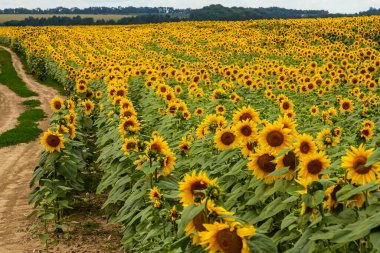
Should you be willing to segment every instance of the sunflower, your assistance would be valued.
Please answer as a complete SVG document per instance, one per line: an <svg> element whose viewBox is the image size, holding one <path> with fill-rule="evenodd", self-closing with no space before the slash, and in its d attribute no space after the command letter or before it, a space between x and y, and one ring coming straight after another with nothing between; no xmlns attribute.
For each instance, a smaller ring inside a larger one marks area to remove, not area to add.
<svg viewBox="0 0 380 253"><path fill-rule="evenodd" d="M362 126L364 127L368 127L372 129L373 129L375 125L373 121L371 120L365 120L362 122Z"/></svg>
<svg viewBox="0 0 380 253"><path fill-rule="evenodd" d="M180 150L185 153L184 154L188 155L190 151L191 143L191 142L186 139L186 136L183 136L181 141L178 146L179 150Z"/></svg>
<svg viewBox="0 0 380 253"><path fill-rule="evenodd" d="M51 100L50 105L50 106L52 110L54 113L58 113L61 109L64 109L64 103L62 99L58 97L55 97Z"/></svg>
<svg viewBox="0 0 380 253"><path fill-rule="evenodd" d="M272 173L276 168L275 158L276 154L272 151L267 149L260 148L262 149L255 149L256 152L250 155L249 158L250 162L247 165L248 169L252 170L252 174L258 179L262 180L266 180L264 181L269 184L271 183L279 177L275 176L268 176L268 174Z"/></svg>
<svg viewBox="0 0 380 253"><path fill-rule="evenodd" d="M257 147L257 142L256 140L252 142L248 141L249 142L243 142L241 143L241 147L242 151L241 149L242 154L246 157L253 153L254 152L254 148Z"/></svg>
<svg viewBox="0 0 380 253"><path fill-rule="evenodd" d="M285 99L281 102L280 107L280 109L282 113L285 113L289 111L293 111L294 107L294 106L291 100L287 99Z"/></svg>
<svg viewBox="0 0 380 253"><path fill-rule="evenodd" d="M75 139L76 135L76 132L75 125L71 124L67 124L67 127L69 131L68 132L70 136L71 139Z"/></svg>
<svg viewBox="0 0 380 253"><path fill-rule="evenodd" d="M222 129L218 129L215 135L214 139L216 146L219 150L223 150L231 148L235 148L238 144L238 137L234 129L230 127L229 127Z"/></svg>
<svg viewBox="0 0 380 253"><path fill-rule="evenodd" d="M267 124L263 130L260 132L258 140L259 146L271 149L275 152L279 152L288 147L291 145L292 137L290 134L291 130L282 127L284 126L280 122L276 122L272 124Z"/></svg>
<svg viewBox="0 0 380 253"><path fill-rule="evenodd" d="M333 145L334 138L333 137L330 130L326 129L323 129L322 131L317 134L317 143L320 150L324 149Z"/></svg>
<svg viewBox="0 0 380 253"><path fill-rule="evenodd" d="M317 147L313 140L313 137L307 134L297 135L297 140L293 145L295 149L295 153L299 156L301 157L302 156L309 155L317 151Z"/></svg>
<svg viewBox="0 0 380 253"><path fill-rule="evenodd" d="M371 140L373 136L373 132L372 128L368 127L362 127L360 131L360 137L364 138L367 141Z"/></svg>
<svg viewBox="0 0 380 253"><path fill-rule="evenodd" d="M340 111L343 112L352 112L354 110L354 106L352 101L350 99L346 98L345 98L340 101Z"/></svg>
<svg viewBox="0 0 380 253"><path fill-rule="evenodd" d="M164 158L163 157L162 164L163 172L165 176L170 174L170 172L173 168L176 160L174 153L168 152Z"/></svg>
<svg viewBox="0 0 380 253"><path fill-rule="evenodd" d="M152 140L150 140L147 144L146 150L145 150L147 155L150 151L154 151L157 154L164 154L169 153L170 148L169 147L168 143L161 137L157 135L155 136L154 136Z"/></svg>
<svg viewBox="0 0 380 253"><path fill-rule="evenodd" d="M287 180L290 180L294 178L296 170L296 168L298 164L298 160L295 153L292 151L290 151L286 153L275 159L276 165L276 169L281 169L287 167L289 167L289 172L282 176L284 178Z"/></svg>
<svg viewBox="0 0 380 253"><path fill-rule="evenodd" d="M222 105L217 105L216 108L216 114L222 114L222 115L226 113L226 110L224 106Z"/></svg>
<svg viewBox="0 0 380 253"><path fill-rule="evenodd" d="M318 177L322 171L326 169L330 164L330 159L326 156L324 152L316 152L307 156L301 157L300 162L300 166L299 177L307 179L310 178L314 181L318 181L319 179Z"/></svg>
<svg viewBox="0 0 380 253"><path fill-rule="evenodd" d="M178 107L177 103L173 102L172 102L170 103L169 103L167 108L166 110L166 114L169 116L174 116L176 114Z"/></svg>
<svg viewBox="0 0 380 253"><path fill-rule="evenodd" d="M233 121L235 125L238 121L251 120L255 122L255 123L259 123L260 121L259 117L259 113L254 110L251 106L245 106L243 107L237 111L234 112L233 117Z"/></svg>
<svg viewBox="0 0 380 253"><path fill-rule="evenodd" d="M171 221L174 222L175 222L175 221L179 215L179 211L178 213L177 209L175 205L171 208L169 215Z"/></svg>
<svg viewBox="0 0 380 253"><path fill-rule="evenodd" d="M56 132L52 132L49 128L48 131L44 132L43 136L40 139L41 142L47 151L52 152L56 151L60 152L63 147L64 149L64 144L65 140L62 134L57 131Z"/></svg>
<svg viewBox="0 0 380 253"><path fill-rule="evenodd" d="M375 181L380 168L380 162L377 162L371 165L364 167L367 162L368 157L372 155L374 148L366 150L363 144L362 144L357 148L351 146L351 150L346 149L346 156L342 156L342 168L349 169L347 176L348 179L351 179L352 184L363 185Z"/></svg>
<svg viewBox="0 0 380 253"><path fill-rule="evenodd" d="M137 114L137 113L133 107L131 107L127 109L121 109L120 112L120 118L129 118L135 116L136 118Z"/></svg>
<svg viewBox="0 0 380 253"><path fill-rule="evenodd" d="M129 138L125 138L124 140L124 144L122 146L121 150L125 151L124 155L129 155L129 150L138 151L138 139L135 137L131 137Z"/></svg>
<svg viewBox="0 0 380 253"><path fill-rule="evenodd" d="M155 188L150 189L149 195L149 199L153 201L160 200L163 196L157 188L158 187L153 187Z"/></svg>
<svg viewBox="0 0 380 253"><path fill-rule="evenodd" d="M95 99L101 99L103 94L102 91L98 90L96 93L95 97L97 98Z"/></svg>
<svg viewBox="0 0 380 253"><path fill-rule="evenodd" d="M179 182L179 189L181 192L178 196L181 198L180 203L182 203L185 208L187 205L195 203L194 200L195 196L196 197L204 200L205 194L201 192L195 192L198 191L207 189L210 185L214 184L217 180L217 178L210 180L207 176L205 172L199 172L197 176L196 171L193 171L192 174L186 174L184 178L184 182Z"/></svg>
<svg viewBox="0 0 380 253"><path fill-rule="evenodd" d="M314 105L310 108L310 114L313 116L317 116L319 114L319 110L318 106Z"/></svg>
<svg viewBox="0 0 380 253"><path fill-rule="evenodd" d="M338 205L336 194L342 187L339 185L333 185L329 187L328 187L325 192L325 195L329 197L328 198L325 202L324 200L323 206L324 208L329 210L330 212L333 208L334 210Z"/></svg>
<svg viewBox="0 0 380 253"><path fill-rule="evenodd" d="M94 108L94 103L90 100L84 100L86 101L82 102L82 104L84 108L84 112L86 115L90 115L92 112Z"/></svg>
<svg viewBox="0 0 380 253"><path fill-rule="evenodd" d="M258 131L256 127L256 123L250 120L243 120L245 121L240 121L234 126L236 136L242 141L246 143L247 142L251 142L255 140Z"/></svg>
<svg viewBox="0 0 380 253"><path fill-rule="evenodd" d="M207 215L206 215L202 212L197 215L189 222L184 231L185 231L186 235L190 235L192 238L193 244L199 244L200 242L199 232L205 231L206 230L204 226L202 225L212 222L216 221L223 222L234 221L235 219L227 216L231 216L234 214L231 212L229 212L222 207L220 206L216 206L214 202L212 200L208 200L207 203Z"/></svg>
<svg viewBox="0 0 380 253"><path fill-rule="evenodd" d="M140 124L136 117L129 117L131 118L126 118L122 119L121 123L119 125L119 131L121 135L125 134L129 132L136 132L140 130L141 129Z"/></svg>
<svg viewBox="0 0 380 253"><path fill-rule="evenodd" d="M290 130L290 134L294 137L296 137L298 134L296 129L297 125L295 121L294 121L290 118L288 116L284 115L282 118L282 116L278 116L280 117L275 121L281 123L283 126L283 128Z"/></svg>
<svg viewBox="0 0 380 253"><path fill-rule="evenodd" d="M195 115L198 117L202 117L204 112L204 109L199 107L195 109L194 114Z"/></svg>
<svg viewBox="0 0 380 253"><path fill-rule="evenodd" d="M71 112L73 112L75 108L75 105L73 100L69 99L67 100L65 100L66 108Z"/></svg>
<svg viewBox="0 0 380 253"><path fill-rule="evenodd" d="M201 245L205 246L205 249L212 253L219 251L223 253L235 252L238 253L247 253L251 252L247 244L246 239L252 237L256 232L255 228L251 225L243 225L238 222L221 223L215 222L212 224L205 224L203 225L207 231L200 232L199 236L201 240L200 243Z"/></svg>

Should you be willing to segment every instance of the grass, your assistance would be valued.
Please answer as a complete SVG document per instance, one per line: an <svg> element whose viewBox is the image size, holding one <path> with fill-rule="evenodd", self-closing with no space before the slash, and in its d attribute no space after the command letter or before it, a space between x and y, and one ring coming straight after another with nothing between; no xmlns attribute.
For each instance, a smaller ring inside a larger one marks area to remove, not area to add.
<svg viewBox="0 0 380 253"><path fill-rule="evenodd" d="M114 20L116 21L121 19L125 17L133 17L141 14L120 15L114 14L0 14L0 23L2 23L13 20L21 21L29 17L38 18L47 18L55 16L65 17L69 17L72 18L78 16L82 18L94 18L95 21L103 19L107 21L110 20Z"/></svg>
<svg viewBox="0 0 380 253"><path fill-rule="evenodd" d="M28 110L22 113L18 118L18 125L14 128L0 134L0 147L4 147L14 145L21 143L26 143L34 140L41 134L42 130L38 128L38 122L45 117L43 110L33 108L39 106L40 102L37 100L27 100L22 103L27 106Z"/></svg>
<svg viewBox="0 0 380 253"><path fill-rule="evenodd" d="M28 100L24 101L21 103L29 109L31 109L37 107L41 105L41 102L38 100Z"/></svg>
<svg viewBox="0 0 380 253"><path fill-rule="evenodd" d="M18 77L17 73L12 64L12 61L10 53L0 48L0 83L4 84L5 85L10 89L15 92L18 96L22 97L26 97L37 96L38 94L32 91L27 88L25 83Z"/></svg>

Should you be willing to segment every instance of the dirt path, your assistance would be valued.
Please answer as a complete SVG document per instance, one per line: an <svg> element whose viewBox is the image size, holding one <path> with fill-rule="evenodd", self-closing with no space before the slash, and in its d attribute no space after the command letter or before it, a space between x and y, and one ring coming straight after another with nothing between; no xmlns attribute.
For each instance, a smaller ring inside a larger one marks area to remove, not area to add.
<svg viewBox="0 0 380 253"><path fill-rule="evenodd" d="M19 97L5 85L0 84L0 110L1 114L0 121L0 133L2 133L10 129L14 128L17 124L17 119L20 114L24 111L24 107L19 104L25 99L23 99Z"/></svg>
<svg viewBox="0 0 380 253"><path fill-rule="evenodd" d="M29 184L34 169L37 163L41 147L38 139L30 143L17 145L0 149L0 252L33 252L33 242L29 242L27 248L25 245L25 230L28 225L28 221L25 216L32 211L32 207L27 204L28 195L30 191ZM13 65L21 79L26 83L29 89L39 94L38 98L41 102L41 107L47 115L51 115L50 100L59 93L51 88L39 84L30 76L26 74L22 67L21 63L15 54L7 48L3 48L11 53ZM0 132L12 127L23 108L17 105L22 100L1 85L0 87L0 110L1 114L0 125ZM45 130L48 126L48 121L46 118L40 125L41 129Z"/></svg>

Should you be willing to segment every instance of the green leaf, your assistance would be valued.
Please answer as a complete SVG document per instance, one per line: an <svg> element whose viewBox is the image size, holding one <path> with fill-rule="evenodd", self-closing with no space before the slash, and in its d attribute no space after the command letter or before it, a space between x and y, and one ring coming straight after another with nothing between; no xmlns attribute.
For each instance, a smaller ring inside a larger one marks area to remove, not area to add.
<svg viewBox="0 0 380 253"><path fill-rule="evenodd" d="M336 230L335 233L334 237L331 242L338 243L347 243L364 237L370 233L371 229L372 229L379 226L380 224L380 213L376 213L376 214L369 217L363 218L360 220L354 223L348 225L344 228L339 230Z"/></svg>
<svg viewBox="0 0 380 253"><path fill-rule="evenodd" d="M380 250L380 231L376 231L378 232L374 232L370 234L370 240L374 248L378 253Z"/></svg>
<svg viewBox="0 0 380 253"><path fill-rule="evenodd" d="M178 231L178 235L181 236L182 236L185 228L192 219L202 211L205 207L205 203L202 204L196 207L194 204L192 204L186 207L182 213L182 216L179 224Z"/></svg>
<svg viewBox="0 0 380 253"><path fill-rule="evenodd" d="M371 182L367 184L357 187L355 187L351 185L347 185L345 186L340 190L336 193L337 200L340 201L346 200L355 195L362 193L362 192L371 189L369 190L374 190L380 187L380 184L376 182Z"/></svg>
<svg viewBox="0 0 380 253"><path fill-rule="evenodd" d="M367 167L375 163L376 162L380 161L380 148L377 148L367 160L366 164L362 167Z"/></svg>
<svg viewBox="0 0 380 253"><path fill-rule="evenodd" d="M274 253L278 252L277 249L277 248L271 239L265 235L256 233L249 239L247 239L247 243L252 253Z"/></svg>
<svg viewBox="0 0 380 253"><path fill-rule="evenodd" d="M288 207L289 203L282 203L282 201L283 201L281 197L278 197L278 198L271 202L272 203L267 204L265 208L261 211L260 215L252 220L251 223L255 224L256 223L271 217L282 211Z"/></svg>
<svg viewBox="0 0 380 253"><path fill-rule="evenodd" d="M291 148L286 148L282 150L275 158L281 157L283 155L292 150L294 149Z"/></svg>
<svg viewBox="0 0 380 253"><path fill-rule="evenodd" d="M284 175L289 172L289 166L279 169L274 170L273 172L267 175L268 176L280 176Z"/></svg>
<svg viewBox="0 0 380 253"><path fill-rule="evenodd" d="M53 220L55 218L55 214L53 213L49 213L44 215L41 217L45 220Z"/></svg>
<svg viewBox="0 0 380 253"><path fill-rule="evenodd" d="M292 214L290 214L286 216L282 221L281 226L281 230L285 229L286 228L290 225L296 222L298 218Z"/></svg>
<svg viewBox="0 0 380 253"><path fill-rule="evenodd" d="M40 234L39 237L40 241L41 240L43 244L47 244L46 243L49 238L49 235L45 233L46 234Z"/></svg>

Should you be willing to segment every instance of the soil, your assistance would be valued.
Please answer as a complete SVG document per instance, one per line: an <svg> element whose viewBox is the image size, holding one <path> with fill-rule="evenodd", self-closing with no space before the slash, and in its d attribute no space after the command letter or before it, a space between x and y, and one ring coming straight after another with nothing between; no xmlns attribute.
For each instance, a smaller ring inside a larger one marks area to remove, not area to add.
<svg viewBox="0 0 380 253"><path fill-rule="evenodd" d="M43 232L43 226L40 221L27 219L28 214L33 211L33 207L28 204L28 197L30 192L29 183L38 160L42 147L38 139L32 142L8 147L0 148L0 253L11 252L47 252L39 240L38 235ZM100 214L94 215L79 211L69 217L67 228L69 232L59 236L54 236L48 249L49 252L119 252L119 246L120 236L118 232L121 227L106 225L106 217ZM5 86L0 85L0 133L12 128L17 124L17 118L25 109L19 102L26 100L18 97ZM19 76L26 84L29 89L38 93L38 97L32 97L28 99L38 99L41 103L41 107L47 115L51 115L50 101L54 96L58 96L58 92L52 88L41 85L23 70L22 64L15 53L7 48L1 47L11 53L13 65ZM46 119L39 123L41 129L45 131L50 122ZM88 230L88 226L96 228ZM100 210L100 205L96 208Z"/></svg>

